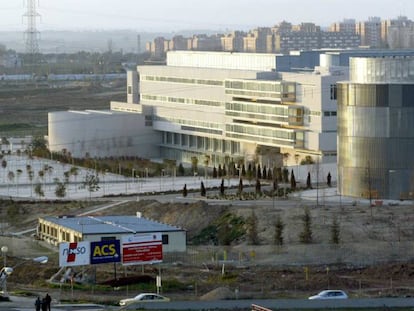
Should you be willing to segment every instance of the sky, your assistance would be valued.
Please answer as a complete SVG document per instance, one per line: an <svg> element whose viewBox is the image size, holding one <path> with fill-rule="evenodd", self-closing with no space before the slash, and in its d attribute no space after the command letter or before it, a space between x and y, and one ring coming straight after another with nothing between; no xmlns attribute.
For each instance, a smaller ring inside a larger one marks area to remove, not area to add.
<svg viewBox="0 0 414 311"><path fill-rule="evenodd" d="M34 0L39 17L36 21L36 26L39 31L50 30L95 30L128 29L138 31L161 32L172 32L195 29L224 30L251 29L257 27L270 27L284 20L296 24L303 22L313 22L322 26L328 26L332 23L347 18L353 18L359 21L367 20L371 16L378 16L384 19L395 18L401 14L414 20L414 0L257 0L107 0ZM27 10L27 0L0 0L0 31L14 30L23 31L27 28L27 18L23 18Z"/></svg>

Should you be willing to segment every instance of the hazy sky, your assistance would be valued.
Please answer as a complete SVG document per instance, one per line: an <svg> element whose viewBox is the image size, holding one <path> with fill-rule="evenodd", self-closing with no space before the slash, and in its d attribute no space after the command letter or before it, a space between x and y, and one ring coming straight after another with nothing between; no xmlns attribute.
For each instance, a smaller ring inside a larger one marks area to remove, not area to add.
<svg viewBox="0 0 414 311"><path fill-rule="evenodd" d="M57 30L110 29L130 29L140 31L160 31L169 32L187 29L202 29L223 30L248 29L260 26L271 26L285 20L296 24L302 22L313 22L322 26L328 26L333 22L348 18L354 18L358 21L365 20L370 16L379 16L383 18L394 18L400 15L404 15L414 20L414 0L265 0L96 0L36 0L37 11L41 16L37 21L37 29L42 30ZM23 16L27 9L24 5L28 0L0 0L0 30L23 30L27 27Z"/></svg>

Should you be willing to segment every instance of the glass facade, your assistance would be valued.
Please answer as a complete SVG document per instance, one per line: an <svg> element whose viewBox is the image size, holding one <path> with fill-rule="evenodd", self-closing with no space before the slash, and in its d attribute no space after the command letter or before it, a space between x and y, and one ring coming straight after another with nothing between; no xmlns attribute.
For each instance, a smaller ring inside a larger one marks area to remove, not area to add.
<svg viewBox="0 0 414 311"><path fill-rule="evenodd" d="M413 94L414 84L383 84L339 83L338 90L338 188L341 194L356 197L394 199L409 198L414 190L414 98L408 94Z"/></svg>

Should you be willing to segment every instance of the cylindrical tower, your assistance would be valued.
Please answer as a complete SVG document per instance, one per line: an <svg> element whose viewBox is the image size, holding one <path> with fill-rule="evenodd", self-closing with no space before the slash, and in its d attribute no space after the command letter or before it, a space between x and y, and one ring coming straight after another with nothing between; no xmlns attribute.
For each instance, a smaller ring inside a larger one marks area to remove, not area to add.
<svg viewBox="0 0 414 311"><path fill-rule="evenodd" d="M350 81L338 83L338 190L342 195L357 197L393 199L409 198L414 190L414 57L383 57L379 58L350 58Z"/></svg>

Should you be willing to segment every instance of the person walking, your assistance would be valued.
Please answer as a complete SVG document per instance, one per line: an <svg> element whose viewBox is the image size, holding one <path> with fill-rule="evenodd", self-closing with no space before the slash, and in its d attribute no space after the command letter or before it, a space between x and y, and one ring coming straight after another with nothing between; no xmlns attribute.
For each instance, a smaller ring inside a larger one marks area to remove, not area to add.
<svg viewBox="0 0 414 311"><path fill-rule="evenodd" d="M41 302L41 311L47 311L47 307L46 300L44 297Z"/></svg>
<svg viewBox="0 0 414 311"><path fill-rule="evenodd" d="M41 310L41 306L42 302L41 303L40 297L37 297L36 301L35 302L35 309L36 311L40 311Z"/></svg>
<svg viewBox="0 0 414 311"><path fill-rule="evenodd" d="M51 309L51 303L52 299L50 295L47 293L45 297L46 309L48 311L52 310Z"/></svg>

